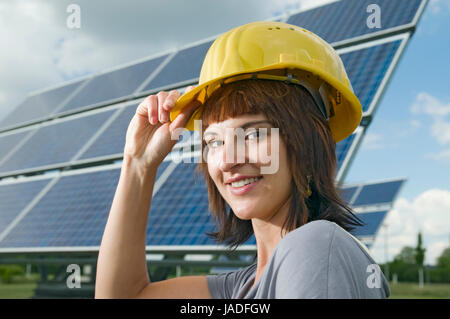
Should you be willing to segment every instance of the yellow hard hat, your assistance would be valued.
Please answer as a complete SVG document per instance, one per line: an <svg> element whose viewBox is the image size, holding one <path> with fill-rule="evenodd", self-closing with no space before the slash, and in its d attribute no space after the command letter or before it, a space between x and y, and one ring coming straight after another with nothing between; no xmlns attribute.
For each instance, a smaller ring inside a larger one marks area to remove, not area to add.
<svg viewBox="0 0 450 319"><path fill-rule="evenodd" d="M360 123L362 114L362 108L358 99L355 95L341 59L335 50L325 41L313 33L300 27L280 22L260 21L237 27L219 36L210 47L203 62L198 86L186 93L180 96L169 115L172 122L180 111L194 100L204 103L221 85L235 81L247 79L261 79L278 80L298 84L306 88L311 94L317 105L327 120L334 139L337 143L351 135ZM194 130L194 120L201 120L203 105L197 108L188 121L185 127L189 130Z"/></svg>

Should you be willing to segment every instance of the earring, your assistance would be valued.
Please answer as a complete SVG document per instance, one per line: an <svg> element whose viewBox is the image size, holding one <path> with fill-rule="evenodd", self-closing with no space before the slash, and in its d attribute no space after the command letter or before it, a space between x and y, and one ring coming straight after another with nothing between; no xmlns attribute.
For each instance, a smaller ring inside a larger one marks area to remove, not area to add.
<svg viewBox="0 0 450 319"><path fill-rule="evenodd" d="M308 183L306 191L306 196L307 198L311 196L312 192L310 186L311 179L312 177L311 175L307 175L307 179Z"/></svg>

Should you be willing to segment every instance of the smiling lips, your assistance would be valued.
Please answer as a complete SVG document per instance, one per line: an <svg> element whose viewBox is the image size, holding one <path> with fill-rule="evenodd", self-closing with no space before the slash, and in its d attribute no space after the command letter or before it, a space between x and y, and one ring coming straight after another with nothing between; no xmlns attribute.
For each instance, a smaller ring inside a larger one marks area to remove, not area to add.
<svg viewBox="0 0 450 319"><path fill-rule="evenodd" d="M227 187L229 187L231 193L235 195L242 195L248 192L257 185L258 185L260 181L263 177L261 176L256 176L258 177L242 178L238 179L238 180L227 183Z"/></svg>

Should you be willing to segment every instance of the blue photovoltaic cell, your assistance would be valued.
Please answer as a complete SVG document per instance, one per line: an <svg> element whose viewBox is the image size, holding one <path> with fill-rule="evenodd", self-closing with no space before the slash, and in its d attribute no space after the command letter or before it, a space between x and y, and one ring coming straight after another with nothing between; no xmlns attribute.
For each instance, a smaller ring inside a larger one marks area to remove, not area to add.
<svg viewBox="0 0 450 319"><path fill-rule="evenodd" d="M341 198L344 199L347 204L351 204L350 202L353 196L358 188L356 185L355 187L341 188L338 189L338 192Z"/></svg>
<svg viewBox="0 0 450 319"><path fill-rule="evenodd" d="M136 112L137 104L133 104L126 107L112 123L108 127L96 140L82 155L80 159L95 158L95 157L111 155L121 153L123 153L124 148L127 129L129 125L131 120Z"/></svg>
<svg viewBox="0 0 450 319"><path fill-rule="evenodd" d="M147 230L147 245L213 245L217 243L214 240L206 236L205 232L215 231L215 221L208 209L208 192L203 177L199 174L194 174L196 163L182 163L178 164L176 168L152 200L152 204L149 219L149 226Z"/></svg>
<svg viewBox="0 0 450 319"><path fill-rule="evenodd" d="M0 163L4 157L5 156L9 153L11 149L17 145L26 135L30 133L30 131L21 131L23 132L12 134L4 135L0 135Z"/></svg>
<svg viewBox="0 0 450 319"><path fill-rule="evenodd" d="M27 122L49 117L65 99L69 97L71 93L73 93L83 81L79 81L27 97L25 101L20 104L8 115L0 122L0 129L11 127Z"/></svg>
<svg viewBox="0 0 450 319"><path fill-rule="evenodd" d="M0 185L0 235L8 226L19 214L37 195L49 182L51 178L33 181L25 183L17 183Z"/></svg>
<svg viewBox="0 0 450 319"><path fill-rule="evenodd" d="M401 40L387 43L342 54L340 56L343 62L355 93L363 107L363 111L367 111L391 63L395 54L399 47Z"/></svg>
<svg viewBox="0 0 450 319"><path fill-rule="evenodd" d="M355 215L362 220L365 226L357 226L351 232L355 237L366 236L374 236L377 232L383 221L388 211L376 211L378 212L358 213Z"/></svg>
<svg viewBox="0 0 450 319"><path fill-rule="evenodd" d="M176 54L173 58L142 91L142 92L158 88L169 85L174 85L180 82L197 79L199 76L204 57L212 43L211 41L199 45L182 50Z"/></svg>
<svg viewBox="0 0 450 319"><path fill-rule="evenodd" d="M287 23L297 25L315 33L329 43L345 40L351 38L376 32L411 23L420 6L421 0L378 0L375 2L371 0L342 0L323 6L319 7L293 15L288 18ZM379 6L380 12L381 27L368 28L367 20L371 21L374 13L373 8L367 12L369 4L375 4Z"/></svg>
<svg viewBox="0 0 450 319"><path fill-rule="evenodd" d="M95 133L99 128L112 114L113 110L102 112L88 116L66 121L59 122L55 124L42 127L15 152L11 157L0 166L0 173L18 170L34 168L42 166L67 162L71 160L81 148Z"/></svg>
<svg viewBox="0 0 450 319"><path fill-rule="evenodd" d="M339 171L348 152L353 142L356 135L357 134L353 134L341 141L336 144L336 152L337 164L337 168L336 172Z"/></svg>
<svg viewBox="0 0 450 319"><path fill-rule="evenodd" d="M99 246L104 230L120 175L120 169L114 169L69 176L63 176L17 225L12 230L0 243L0 247L4 248L21 247L60 247L83 246ZM158 170L157 179L166 167L167 163L163 162ZM20 193L16 193L16 198L20 198Z"/></svg>
<svg viewBox="0 0 450 319"><path fill-rule="evenodd" d="M59 113L63 113L67 111L79 108L128 96L134 93L134 92L153 72L164 60L168 56L166 55L150 60L146 61L123 68L96 76L96 77L89 81L64 107Z"/></svg>
<svg viewBox="0 0 450 319"><path fill-rule="evenodd" d="M112 123L108 127L85 152L79 159L86 159L123 153L124 149L127 130L131 120L136 112L137 104L133 104L126 107ZM183 134L179 141L184 142L184 136Z"/></svg>
<svg viewBox="0 0 450 319"><path fill-rule="evenodd" d="M375 184L371 184L364 186L357 198L353 204L353 206L368 205L372 204L391 203L394 199L404 181L403 179L399 181L395 181Z"/></svg>

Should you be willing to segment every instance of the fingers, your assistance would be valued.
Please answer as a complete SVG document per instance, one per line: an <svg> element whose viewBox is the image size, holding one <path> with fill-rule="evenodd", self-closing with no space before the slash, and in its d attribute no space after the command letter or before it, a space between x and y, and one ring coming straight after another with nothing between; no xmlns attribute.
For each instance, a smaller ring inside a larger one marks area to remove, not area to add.
<svg viewBox="0 0 450 319"><path fill-rule="evenodd" d="M156 125L158 121L158 97L154 95L150 95L148 99L148 111L150 123L153 125Z"/></svg>
<svg viewBox="0 0 450 319"><path fill-rule="evenodd" d="M168 115L167 111L163 109L163 105L169 93L164 91L162 91L157 94L158 106L157 105L158 116L158 120L162 123L168 122Z"/></svg>
<svg viewBox="0 0 450 319"><path fill-rule="evenodd" d="M163 124L169 122L170 122L170 112L175 105L177 100L180 96L180 92L176 90L172 90L169 92L161 91L154 95L150 95L140 103L137 109L136 113L142 116L147 116L150 124L154 125L159 122ZM184 113L192 111L188 117L188 119L191 113L195 110L195 105L192 105L181 112ZM183 120L187 114L181 114L176 118L180 118L177 123L180 124ZM194 86L188 86L185 91L186 93L196 87ZM194 108L193 110L190 109Z"/></svg>
<svg viewBox="0 0 450 319"><path fill-rule="evenodd" d="M172 108L174 107L176 102L180 95L180 94L177 90L173 90L169 92L163 104L163 109L169 113Z"/></svg>
<svg viewBox="0 0 450 319"><path fill-rule="evenodd" d="M136 114L140 116L148 118L148 120L152 125L156 122L152 119L152 115L154 114L154 111L152 111L152 107L155 103L154 98L156 97L154 96L149 96L143 100L138 106L136 110Z"/></svg>
<svg viewBox="0 0 450 319"><path fill-rule="evenodd" d="M155 95L150 95L145 98L138 106L136 113L141 116L147 117L150 124L155 125L159 122L163 124L164 123L170 122L170 110L174 107L177 100L180 94L177 90L173 90L169 92L161 91Z"/></svg>

